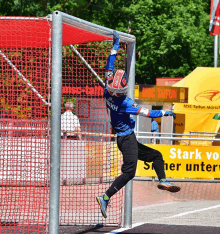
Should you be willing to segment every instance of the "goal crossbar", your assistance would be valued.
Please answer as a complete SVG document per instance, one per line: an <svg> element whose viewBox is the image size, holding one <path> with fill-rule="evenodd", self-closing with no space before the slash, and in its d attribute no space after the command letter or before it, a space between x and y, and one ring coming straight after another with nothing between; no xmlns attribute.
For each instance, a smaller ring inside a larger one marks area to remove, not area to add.
<svg viewBox="0 0 220 234"><path fill-rule="evenodd" d="M109 28L101 26L73 16L67 14L62 12L56 11L57 12L62 14L63 23L64 23L71 26L76 27L83 30L97 34L111 38L113 38L113 30ZM135 36L125 33L118 31L116 32L120 35L121 41L128 43L134 43L136 39ZM52 20L52 15L48 15L49 19Z"/></svg>

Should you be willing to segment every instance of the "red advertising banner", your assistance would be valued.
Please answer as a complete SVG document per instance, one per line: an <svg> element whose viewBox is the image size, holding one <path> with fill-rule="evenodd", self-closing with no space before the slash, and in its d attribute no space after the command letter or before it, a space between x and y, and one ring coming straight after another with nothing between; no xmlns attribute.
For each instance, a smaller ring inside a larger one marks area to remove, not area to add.
<svg viewBox="0 0 220 234"><path fill-rule="evenodd" d="M103 97L104 89L103 87L95 85L93 86L88 86L88 85L84 87L80 86L71 87L67 86L63 86L62 89L62 94L69 94L77 96L90 97Z"/></svg>
<svg viewBox="0 0 220 234"><path fill-rule="evenodd" d="M219 33L219 2L220 4L219 0L211 0L210 17L210 27L209 32L210 30L210 35L218 35Z"/></svg>

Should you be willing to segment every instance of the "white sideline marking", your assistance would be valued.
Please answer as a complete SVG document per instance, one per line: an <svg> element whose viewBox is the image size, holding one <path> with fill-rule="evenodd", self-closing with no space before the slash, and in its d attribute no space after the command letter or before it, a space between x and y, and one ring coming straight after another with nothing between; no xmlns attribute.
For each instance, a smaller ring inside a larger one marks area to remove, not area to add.
<svg viewBox="0 0 220 234"><path fill-rule="evenodd" d="M142 223L140 223L132 224L132 228L122 228L109 232L104 234L116 234L127 230L132 229L138 226L140 226L147 223L144 222Z"/></svg>
<svg viewBox="0 0 220 234"><path fill-rule="evenodd" d="M169 218L179 217L190 214L194 213L208 210L213 209L219 208L220 206L220 205L215 205L217 206L213 206L209 207L196 210L185 212L175 215L167 217L162 218L164 219Z"/></svg>
<svg viewBox="0 0 220 234"><path fill-rule="evenodd" d="M164 217L159 219L154 219L148 222L147 222L132 224L132 228L121 228L104 234L115 234L131 229L135 228L135 227L143 225L148 223L152 223L154 221L159 220L172 218L176 217L180 217L186 215L198 212L200 212L212 209L220 208L220 205L215 205L217 206L213 206L209 207L196 210L185 212L174 215L168 217Z"/></svg>
<svg viewBox="0 0 220 234"><path fill-rule="evenodd" d="M120 228L116 230L106 233L103 234L116 234L122 232L126 230L131 229L135 227L140 226L146 223L144 222L142 223L140 223L132 224L132 228ZM170 205L172 203L172 204L175 202L168 202L166 203L158 203L145 206L137 207L136 207L131 210L136 210L145 209L150 207L161 206Z"/></svg>

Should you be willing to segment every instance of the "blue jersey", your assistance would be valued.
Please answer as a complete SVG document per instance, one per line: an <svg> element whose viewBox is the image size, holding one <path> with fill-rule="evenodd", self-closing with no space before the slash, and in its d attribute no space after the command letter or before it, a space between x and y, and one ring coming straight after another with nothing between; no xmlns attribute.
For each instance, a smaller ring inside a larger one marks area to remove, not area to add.
<svg viewBox="0 0 220 234"><path fill-rule="evenodd" d="M130 134L134 131L135 123L135 119L130 116L131 114L136 116L139 112L141 108L141 106L137 104L131 99L125 96L119 97L111 96L108 92L106 86L105 88L104 95L108 112L110 119L111 124L113 128L118 136L125 136Z"/></svg>
<svg viewBox="0 0 220 234"><path fill-rule="evenodd" d="M162 117L166 112L158 110L150 110L143 108L139 105L137 104L131 99L125 96L117 97L110 95L105 85L104 95L109 116L111 124L113 128L116 132L118 136L125 136L130 134L133 133L135 125L135 119L130 116L131 115L138 115L140 112L140 115L147 117L153 118ZM106 81L113 76L114 67L114 63L116 58L117 51L119 48L119 39L114 45L108 58L108 60L105 69L105 77Z"/></svg>

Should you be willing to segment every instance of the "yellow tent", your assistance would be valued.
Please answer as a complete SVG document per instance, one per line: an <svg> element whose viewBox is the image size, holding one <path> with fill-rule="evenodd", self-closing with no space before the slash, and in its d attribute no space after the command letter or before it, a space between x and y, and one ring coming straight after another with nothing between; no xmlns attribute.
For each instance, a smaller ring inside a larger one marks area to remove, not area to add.
<svg viewBox="0 0 220 234"><path fill-rule="evenodd" d="M174 111L175 113L184 114L185 122L184 133L195 132L219 132L219 121L212 119L216 113L220 113L220 68L204 67L198 67L182 80L172 86L183 87L189 87L188 99L188 103L175 103Z"/></svg>

